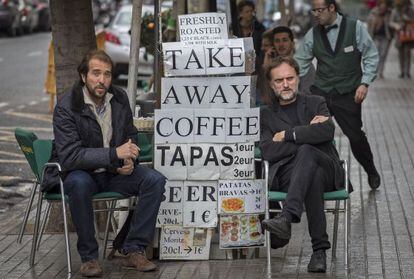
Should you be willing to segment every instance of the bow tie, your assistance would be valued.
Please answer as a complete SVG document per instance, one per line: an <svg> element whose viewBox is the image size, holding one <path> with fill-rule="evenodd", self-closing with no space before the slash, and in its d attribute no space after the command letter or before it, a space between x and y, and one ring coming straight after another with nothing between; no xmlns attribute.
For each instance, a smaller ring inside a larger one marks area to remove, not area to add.
<svg viewBox="0 0 414 279"><path fill-rule="evenodd" d="M325 28L325 33L328 33L330 30L338 28L338 25L336 24L329 26Z"/></svg>

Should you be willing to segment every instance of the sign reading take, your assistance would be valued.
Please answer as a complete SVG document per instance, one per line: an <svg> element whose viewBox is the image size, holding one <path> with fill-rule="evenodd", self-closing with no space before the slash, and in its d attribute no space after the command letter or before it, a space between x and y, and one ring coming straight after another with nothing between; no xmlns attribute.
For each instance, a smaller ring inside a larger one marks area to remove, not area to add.
<svg viewBox="0 0 414 279"><path fill-rule="evenodd" d="M250 74L254 71L255 55L252 38L247 38L223 40L222 43L212 46L201 46L197 45L191 46L185 46L179 42L162 43L163 50L164 68L165 76L169 77L178 76L213 75L223 74L246 73Z"/></svg>
<svg viewBox="0 0 414 279"><path fill-rule="evenodd" d="M188 108L250 108L255 101L256 76L235 76L233 77L214 77L202 78L198 77L190 78L162 78L161 83L161 109Z"/></svg>
<svg viewBox="0 0 414 279"><path fill-rule="evenodd" d="M180 15L178 17L179 35L180 41L187 45L206 45L217 44L217 40L228 39L228 35L226 17L225 13L202 13L198 14Z"/></svg>

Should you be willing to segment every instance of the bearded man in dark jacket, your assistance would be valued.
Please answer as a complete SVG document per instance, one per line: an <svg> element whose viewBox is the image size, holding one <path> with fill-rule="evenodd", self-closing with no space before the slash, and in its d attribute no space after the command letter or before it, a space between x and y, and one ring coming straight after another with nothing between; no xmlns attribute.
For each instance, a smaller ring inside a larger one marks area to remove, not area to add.
<svg viewBox="0 0 414 279"><path fill-rule="evenodd" d="M272 219L267 219L262 222L265 229L270 231L281 247L289 242L291 235L291 224L300 222L304 203L306 208L306 212L312 244L313 252L308 268L308 272L326 272L326 250L331 248L326 231L326 220L323 196L324 192L333 191L344 187L344 172L341 166L338 154L332 142L335 128L325 101L322 97L298 94L299 72L299 67L293 58L279 56L266 71L273 92L270 106L261 112L261 133L260 146L263 158L270 163L269 178L270 189L287 193L285 204L280 215Z"/></svg>
<svg viewBox="0 0 414 279"><path fill-rule="evenodd" d="M147 259L144 252L147 245L152 242L158 210L164 193L165 177L156 171L136 164L136 159L139 155L139 148L135 140L138 131L133 124L132 114L126 93L120 89L112 85L112 76L113 64L110 57L103 51L95 50L88 53L83 59L78 68L80 79L69 92L65 94L55 108L53 119L56 152L58 160L66 174L64 181L64 189L69 198L69 205L78 236L77 248L82 262L80 271L83 276L90 277L98 277L102 275L102 269L98 262L98 244L95 238L93 219L92 196L103 191L110 191L117 192L127 197L134 196L139 197L127 236L123 246L123 252L127 255L121 264L126 267L131 267L141 271L150 271L156 269L156 265Z"/></svg>

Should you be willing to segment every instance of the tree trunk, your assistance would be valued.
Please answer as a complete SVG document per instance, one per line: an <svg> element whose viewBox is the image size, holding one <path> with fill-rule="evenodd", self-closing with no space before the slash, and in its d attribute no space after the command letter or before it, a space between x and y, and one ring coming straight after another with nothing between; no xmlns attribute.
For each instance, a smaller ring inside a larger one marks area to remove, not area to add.
<svg viewBox="0 0 414 279"><path fill-rule="evenodd" d="M93 21L91 1L83 0L50 0L51 22L54 51L57 97L58 103L65 91L72 87L74 83L78 78L77 67L84 55L91 49L96 49L96 41ZM47 231L63 231L63 221L60 204L54 204L52 207L47 227Z"/></svg>
<svg viewBox="0 0 414 279"><path fill-rule="evenodd" d="M209 0L188 0L188 13L199 13L208 12L209 10Z"/></svg>
<svg viewBox="0 0 414 279"><path fill-rule="evenodd" d="M78 79L77 67L84 55L91 49L96 49L96 43L92 12L91 1L81 0L51 0L50 3L52 29L52 33L54 45L56 81L57 87L57 97L59 101L65 91L72 87L73 83Z"/></svg>

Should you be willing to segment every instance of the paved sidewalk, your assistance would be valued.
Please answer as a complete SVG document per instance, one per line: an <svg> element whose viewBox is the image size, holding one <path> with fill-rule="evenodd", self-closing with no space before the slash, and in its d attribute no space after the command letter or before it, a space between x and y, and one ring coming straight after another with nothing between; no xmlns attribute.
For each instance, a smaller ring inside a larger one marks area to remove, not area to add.
<svg viewBox="0 0 414 279"><path fill-rule="evenodd" d="M414 247L413 243L414 223L414 80L398 80L398 68L396 52L393 46L387 64L384 80L377 80L370 88L369 97L364 105L363 114L366 131L373 150L377 166L381 174L382 184L378 191L372 192L367 183L367 177L350 153L348 141L338 129L335 137L342 158L346 158L350 164L351 178L355 190L352 194L351 257L349 273L345 272L343 263L342 224L339 230L339 246L337 252L337 258L334 265L330 265L330 253L328 253L328 274L310 274L305 270L311 255L310 239L307 232L306 217L302 224L294 225L292 241L287 247L273 251L272 266L267 267L264 250L260 258L239 260L219 260L188 262L178 261L158 262L160 268L158 272L144 273L120 269L118 260L104 262L106 278L287 278L414 278ZM45 241L36 257L36 264L33 269L29 269L28 256L30 251L31 235L26 235L21 245L16 243L16 228L21 220L2 220L0 228L0 278L66 278L64 241L61 234L44 236ZM76 236L72 234L72 247L74 278L80 278L78 273L80 262L76 249ZM333 219L329 215L328 220L330 233ZM24 204L15 209L23 212Z"/></svg>

